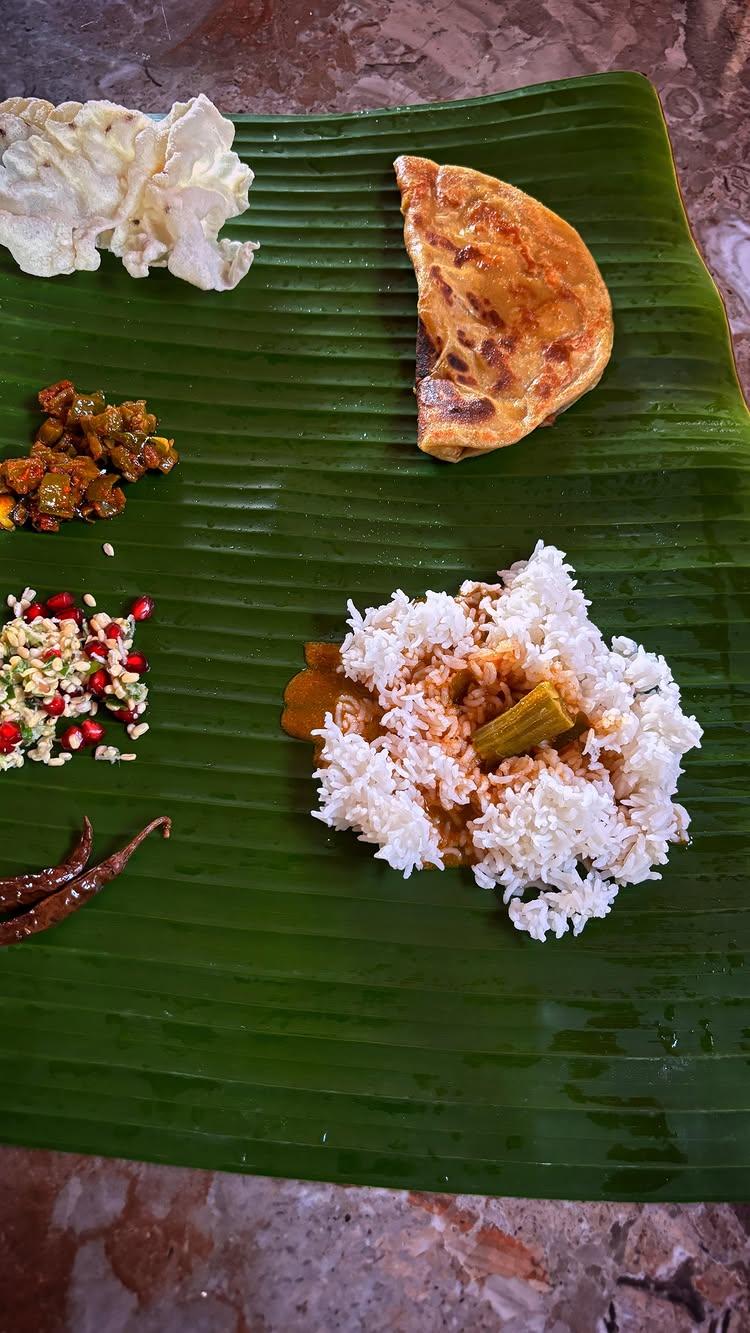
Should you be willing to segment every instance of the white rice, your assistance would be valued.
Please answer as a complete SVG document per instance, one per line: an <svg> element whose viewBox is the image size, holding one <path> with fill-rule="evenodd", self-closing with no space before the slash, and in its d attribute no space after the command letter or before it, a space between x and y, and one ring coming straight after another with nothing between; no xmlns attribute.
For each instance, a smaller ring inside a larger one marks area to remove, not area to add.
<svg viewBox="0 0 750 1333"><path fill-rule="evenodd" d="M539 940L581 930L589 919L607 916L620 886L658 878L670 844L686 840L688 813L673 801L684 753L700 744L701 726L680 709L680 692L664 659L619 636L608 646L586 612L589 604L577 587L562 552L539 541L530 559L512 566L496 585L464 582L457 597L430 591L418 602L397 591L389 604L361 613L349 602L349 631L342 646L342 676L369 688L382 714L378 736L366 739L367 712L346 697L320 730L319 809L313 814L333 828L356 830L361 840L378 846L377 856L408 877L414 869L468 861L481 888L502 887L512 924ZM503 761L489 774L481 768L470 739L473 730L544 679L553 682L571 711L584 713L591 728L562 751L543 744L530 755ZM460 670L471 672L473 683L460 703L451 698L451 679Z"/></svg>

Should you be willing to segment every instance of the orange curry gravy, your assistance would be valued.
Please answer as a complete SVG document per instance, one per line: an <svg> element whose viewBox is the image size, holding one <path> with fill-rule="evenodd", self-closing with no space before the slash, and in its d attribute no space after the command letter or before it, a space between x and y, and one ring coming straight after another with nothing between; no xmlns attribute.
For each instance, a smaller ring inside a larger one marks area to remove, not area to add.
<svg viewBox="0 0 750 1333"><path fill-rule="evenodd" d="M379 713L374 695L365 687L344 677L340 670L341 662L340 645L310 641L304 648L306 667L292 678L285 688L281 724L284 731L292 737L313 743L319 749L320 741L313 733L323 727L326 713L334 714L339 701L350 700L354 703L367 702L374 715L372 721L366 721L360 732L370 741L380 734ZM460 832L465 826L467 818L480 813L478 808L447 812L436 803L431 803L428 810L429 817L440 831L440 841L443 846L455 848ZM455 850L446 859L446 865L469 864L472 858Z"/></svg>
<svg viewBox="0 0 750 1333"><path fill-rule="evenodd" d="M289 736L317 744L319 739L312 733L323 727L326 713L334 714L339 701L349 698L354 704L366 702L371 706L375 705L374 696L366 687L346 679L340 671L341 662L340 645L327 643L311 642L304 646L306 668L293 677L285 687L281 726ZM364 727L362 734L370 741L379 731L379 725Z"/></svg>

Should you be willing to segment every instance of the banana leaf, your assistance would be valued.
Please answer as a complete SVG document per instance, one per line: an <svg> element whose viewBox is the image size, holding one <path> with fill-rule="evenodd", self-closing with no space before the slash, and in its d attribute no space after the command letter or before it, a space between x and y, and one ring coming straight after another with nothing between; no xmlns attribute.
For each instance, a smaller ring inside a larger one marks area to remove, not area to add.
<svg viewBox="0 0 750 1333"><path fill-rule="evenodd" d="M138 761L118 768L77 757L62 770L29 764L2 777L2 874L60 858L87 812L102 855L155 814L172 814L174 838L146 843L120 880L62 926L0 956L0 1137L6 1142L224 1169L392 1186L592 1199L741 1199L750 1195L750 1028L748 1024L748 467L750 434L720 299L690 239L656 93L640 75L621 73L566 81L476 100L347 116L237 118L237 147L257 172L250 211L229 233L263 243L249 277L231 294L203 294L161 272L136 283L107 255L99 272L41 281L0 262L0 444L6 457L32 438L35 390L64 375L116 398L145 395L184 455L172 476L139 482L123 515L105 528L70 524L54 538L22 532L2 538L4 590L89 591L111 612L142 591L157 598L157 615L138 634L152 662L152 731L137 744ZM675 849L661 881L623 890L611 916L574 938L540 945L513 931L501 904L460 871L400 878L347 833L335 835L307 815L314 801L310 749L279 733L283 684L301 666L303 641L341 636L347 596L371 606L400 585L412 595L492 574L529 553L540 535L569 552L605 633L626 632L667 657L707 735L691 758L680 791L693 816L691 847ZM390 162L402 151L475 167L525 188L578 227L599 262L613 298L617 331L613 359L601 385L560 419L517 446L453 468L418 454L412 389L416 295Z"/></svg>

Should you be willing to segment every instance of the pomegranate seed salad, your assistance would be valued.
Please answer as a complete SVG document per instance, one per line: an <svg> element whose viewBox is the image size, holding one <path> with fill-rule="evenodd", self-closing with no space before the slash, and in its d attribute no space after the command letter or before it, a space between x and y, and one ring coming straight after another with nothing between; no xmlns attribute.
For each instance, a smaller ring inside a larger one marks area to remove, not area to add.
<svg viewBox="0 0 750 1333"><path fill-rule="evenodd" d="M125 616L115 617L98 610L91 594L84 595L85 610L78 606L71 592L58 592L41 602L33 588L26 588L19 598L9 594L7 602L11 615L0 631L0 771L22 767L27 759L60 768L78 751L88 749L98 761L133 761L137 756L114 745L106 723L119 723L133 742L149 730L144 718L149 690L143 678L149 669L148 659L133 646L137 623L152 616L155 604L150 596L137 597Z"/></svg>

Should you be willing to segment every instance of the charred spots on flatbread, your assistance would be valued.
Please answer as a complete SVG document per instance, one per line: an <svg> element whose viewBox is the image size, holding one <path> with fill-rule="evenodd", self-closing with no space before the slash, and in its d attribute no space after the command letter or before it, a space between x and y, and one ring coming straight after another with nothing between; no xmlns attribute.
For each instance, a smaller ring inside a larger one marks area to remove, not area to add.
<svg viewBox="0 0 750 1333"><path fill-rule="evenodd" d="M466 244L455 252L454 263L456 267L461 267L468 262L480 263L483 257L481 251L471 244Z"/></svg>
<svg viewBox="0 0 750 1333"><path fill-rule="evenodd" d="M471 207L469 215L471 226L481 235L483 231L490 242L509 243L527 271L536 272L540 266L530 251L521 226L500 209L487 202L481 201Z"/></svg>
<svg viewBox="0 0 750 1333"><path fill-rule="evenodd" d="M436 344L442 342L436 334L436 341L430 337L421 318L418 321L416 341L415 372L415 378L418 382L430 373L435 365L442 347Z"/></svg>
<svg viewBox="0 0 750 1333"><path fill-rule="evenodd" d="M419 386L418 393L420 404L425 407L431 408L436 415L456 424L474 424L487 420L495 415L495 406L488 397L468 398L461 395L450 381L427 378Z"/></svg>
<svg viewBox="0 0 750 1333"><path fill-rule="evenodd" d="M455 353L448 353L447 358L448 364L454 369L465 374L469 369L468 363L461 357Z"/></svg>
<svg viewBox="0 0 750 1333"><path fill-rule="evenodd" d="M558 383L554 377L548 373L544 373L538 379L535 386L535 393L538 400L542 402L551 397L556 393L559 387Z"/></svg>
<svg viewBox="0 0 750 1333"><path fill-rule="evenodd" d="M442 249L448 252L455 257L456 249L456 245L445 236L437 232L433 229L427 229L425 232L425 239L433 248Z"/></svg>
<svg viewBox="0 0 750 1333"><path fill-rule="evenodd" d="M452 306L455 293L447 281L438 265L432 265L430 269L430 275L440 293L447 305Z"/></svg>
<svg viewBox="0 0 750 1333"><path fill-rule="evenodd" d="M570 359L570 346L568 342L565 338L559 338L548 344L543 350L543 356L545 360L562 364L567 363Z"/></svg>
<svg viewBox="0 0 750 1333"><path fill-rule="evenodd" d="M485 338L482 342L479 349L480 354L484 360L494 368L502 368L505 363L505 355L498 342L491 338Z"/></svg>
<svg viewBox="0 0 750 1333"><path fill-rule="evenodd" d="M468 301L477 318L497 329L505 328L506 324L504 320L495 309L489 299L479 294L470 291L465 294Z"/></svg>
<svg viewBox="0 0 750 1333"><path fill-rule="evenodd" d="M479 348L480 355L496 373L496 378L491 387L492 392L498 393L509 387L515 377L509 364L504 350L501 344L510 339L494 340L486 337Z"/></svg>
<svg viewBox="0 0 750 1333"><path fill-rule="evenodd" d="M490 203L483 201L479 201L470 208L469 219L472 226L482 228L491 236L501 236L509 238L520 245L521 235L519 226L504 213Z"/></svg>

